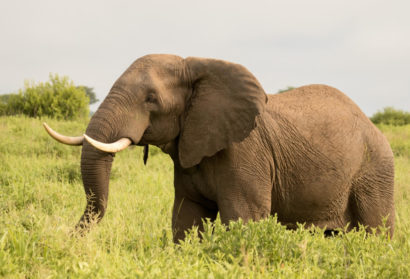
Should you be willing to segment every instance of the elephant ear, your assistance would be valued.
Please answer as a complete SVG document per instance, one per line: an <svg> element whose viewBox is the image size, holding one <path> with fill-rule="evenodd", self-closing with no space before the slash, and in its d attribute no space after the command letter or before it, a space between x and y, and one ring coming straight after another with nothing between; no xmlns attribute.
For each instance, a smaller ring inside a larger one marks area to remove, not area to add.
<svg viewBox="0 0 410 279"><path fill-rule="evenodd" d="M192 86L192 95L187 105L185 118L180 135L178 148L180 164L184 168L189 168L199 163L203 158L212 156L219 151L226 148L233 142L239 142L246 138L255 127L255 119L257 115L262 113L267 101L267 97L262 87L255 77L243 66L220 60L189 57L185 59L189 81Z"/></svg>

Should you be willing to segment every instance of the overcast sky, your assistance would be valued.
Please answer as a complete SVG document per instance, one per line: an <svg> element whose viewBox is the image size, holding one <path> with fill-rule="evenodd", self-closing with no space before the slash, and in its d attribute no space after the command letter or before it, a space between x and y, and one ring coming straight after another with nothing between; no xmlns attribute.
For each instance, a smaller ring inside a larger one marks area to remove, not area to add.
<svg viewBox="0 0 410 279"><path fill-rule="evenodd" d="M347 0L341 1L319 0L287 1L240 1L211 0L205 1L154 1L106 1L72 0L68 1L46 0L24 1L15 0L0 2L0 93L9 93L24 87L24 80L47 81L50 72L69 76L75 84L93 87L99 99L104 99L113 83L136 58L151 53L168 53L183 56L194 56L218 58L242 64L255 74L267 93L274 93L288 86L299 86L315 83L328 84L341 90L351 98L369 115L387 106L410 111L410 1Z"/></svg>

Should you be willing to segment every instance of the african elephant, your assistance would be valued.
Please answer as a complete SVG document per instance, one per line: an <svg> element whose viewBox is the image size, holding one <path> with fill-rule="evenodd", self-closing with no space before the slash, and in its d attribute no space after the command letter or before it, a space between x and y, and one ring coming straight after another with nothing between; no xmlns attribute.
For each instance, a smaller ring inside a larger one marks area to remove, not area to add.
<svg viewBox="0 0 410 279"><path fill-rule="evenodd" d="M114 154L130 145L157 146L171 157L174 163L174 179L175 197L173 209L172 226L175 243L184 238L184 232L193 226L203 229L202 218L214 220L218 212L223 223L242 218L245 222L250 219L257 220L275 213L281 223L291 229L296 227L297 222L329 229L345 227L349 229L357 228L359 223L370 229L378 227L386 216L391 235L393 234L395 213L393 197L394 183L394 170L393 155L388 142L382 134L350 99L338 90L324 85L311 85L298 88L283 94L267 95L257 79L244 66L220 60L191 57L183 59L177 55L146 55L136 60L116 81L107 96L91 119L84 136L68 137L58 134L45 125L51 136L64 143L82 146L81 169L85 192L88 197L87 208L79 222L81 228L87 227L92 214L99 220L103 217L107 206L109 177Z"/></svg>

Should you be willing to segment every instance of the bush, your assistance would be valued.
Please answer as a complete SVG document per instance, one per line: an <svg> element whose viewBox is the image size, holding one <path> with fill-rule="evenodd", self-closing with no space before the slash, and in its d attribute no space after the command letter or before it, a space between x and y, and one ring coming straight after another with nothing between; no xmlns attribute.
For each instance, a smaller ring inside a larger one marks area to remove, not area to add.
<svg viewBox="0 0 410 279"><path fill-rule="evenodd" d="M286 89L282 89L278 90L277 94L278 92L278 94L281 93L282 93L293 90L294 89L296 89L296 87L291 86L287 86L287 88Z"/></svg>
<svg viewBox="0 0 410 279"><path fill-rule="evenodd" d="M370 119L374 124L385 124L389 125L400 126L410 124L410 113L401 110L397 110L392 107L385 107L383 111L379 111L373 115Z"/></svg>
<svg viewBox="0 0 410 279"><path fill-rule="evenodd" d="M84 90L89 99L89 103L90 105L95 103L99 101L99 99L97 98L93 88L91 87L80 85L82 86L77 86L77 88L80 88Z"/></svg>
<svg viewBox="0 0 410 279"><path fill-rule="evenodd" d="M46 116L59 119L75 119L89 116L89 111L88 107L89 103L89 99L86 94L85 90L81 87L76 87L68 77L60 77L56 74L54 75L50 74L50 81L37 84L26 82L24 89L20 90L18 94L10 94L6 97L1 99L0 106L0 115L10 115L23 114L32 117L44 117Z"/></svg>
<svg viewBox="0 0 410 279"><path fill-rule="evenodd" d="M1 102L0 103L0 116L2 115L6 115L7 113L6 114L7 110L7 105Z"/></svg>

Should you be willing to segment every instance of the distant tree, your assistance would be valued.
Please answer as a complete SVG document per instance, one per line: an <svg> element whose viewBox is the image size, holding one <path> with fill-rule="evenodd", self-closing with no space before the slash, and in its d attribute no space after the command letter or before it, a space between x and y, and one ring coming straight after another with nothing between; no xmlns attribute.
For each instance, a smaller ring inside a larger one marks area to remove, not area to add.
<svg viewBox="0 0 410 279"><path fill-rule="evenodd" d="M94 93L94 88L86 86L77 86L77 87L82 89L84 90L86 94L89 98L90 101L89 102L90 105L95 103L99 101L99 100L96 96L95 91Z"/></svg>
<svg viewBox="0 0 410 279"><path fill-rule="evenodd" d="M56 74L54 75L50 74L50 81L37 83L25 82L25 88L20 90L18 94L7 94L10 96L1 97L0 108L0 115L8 115L23 114L32 117L40 117L47 116L60 119L74 119L88 116L89 112L88 106L89 100L84 89L74 86L73 82L67 77L60 77Z"/></svg>
<svg viewBox="0 0 410 279"><path fill-rule="evenodd" d="M0 95L0 116L3 115L5 115L7 111L7 104L11 94L4 94Z"/></svg>
<svg viewBox="0 0 410 279"><path fill-rule="evenodd" d="M276 93L279 93L277 94L282 93L295 89L295 87L291 86L289 86L285 89L281 89Z"/></svg>
<svg viewBox="0 0 410 279"><path fill-rule="evenodd" d="M16 95L14 94L4 94L0 95L0 103L7 104L9 100L12 95Z"/></svg>
<svg viewBox="0 0 410 279"><path fill-rule="evenodd" d="M397 126L406 125L410 124L410 112L406 112L401 110L394 109L393 107L387 107L381 111L376 112L372 117L371 115L370 120L375 124L384 124Z"/></svg>

